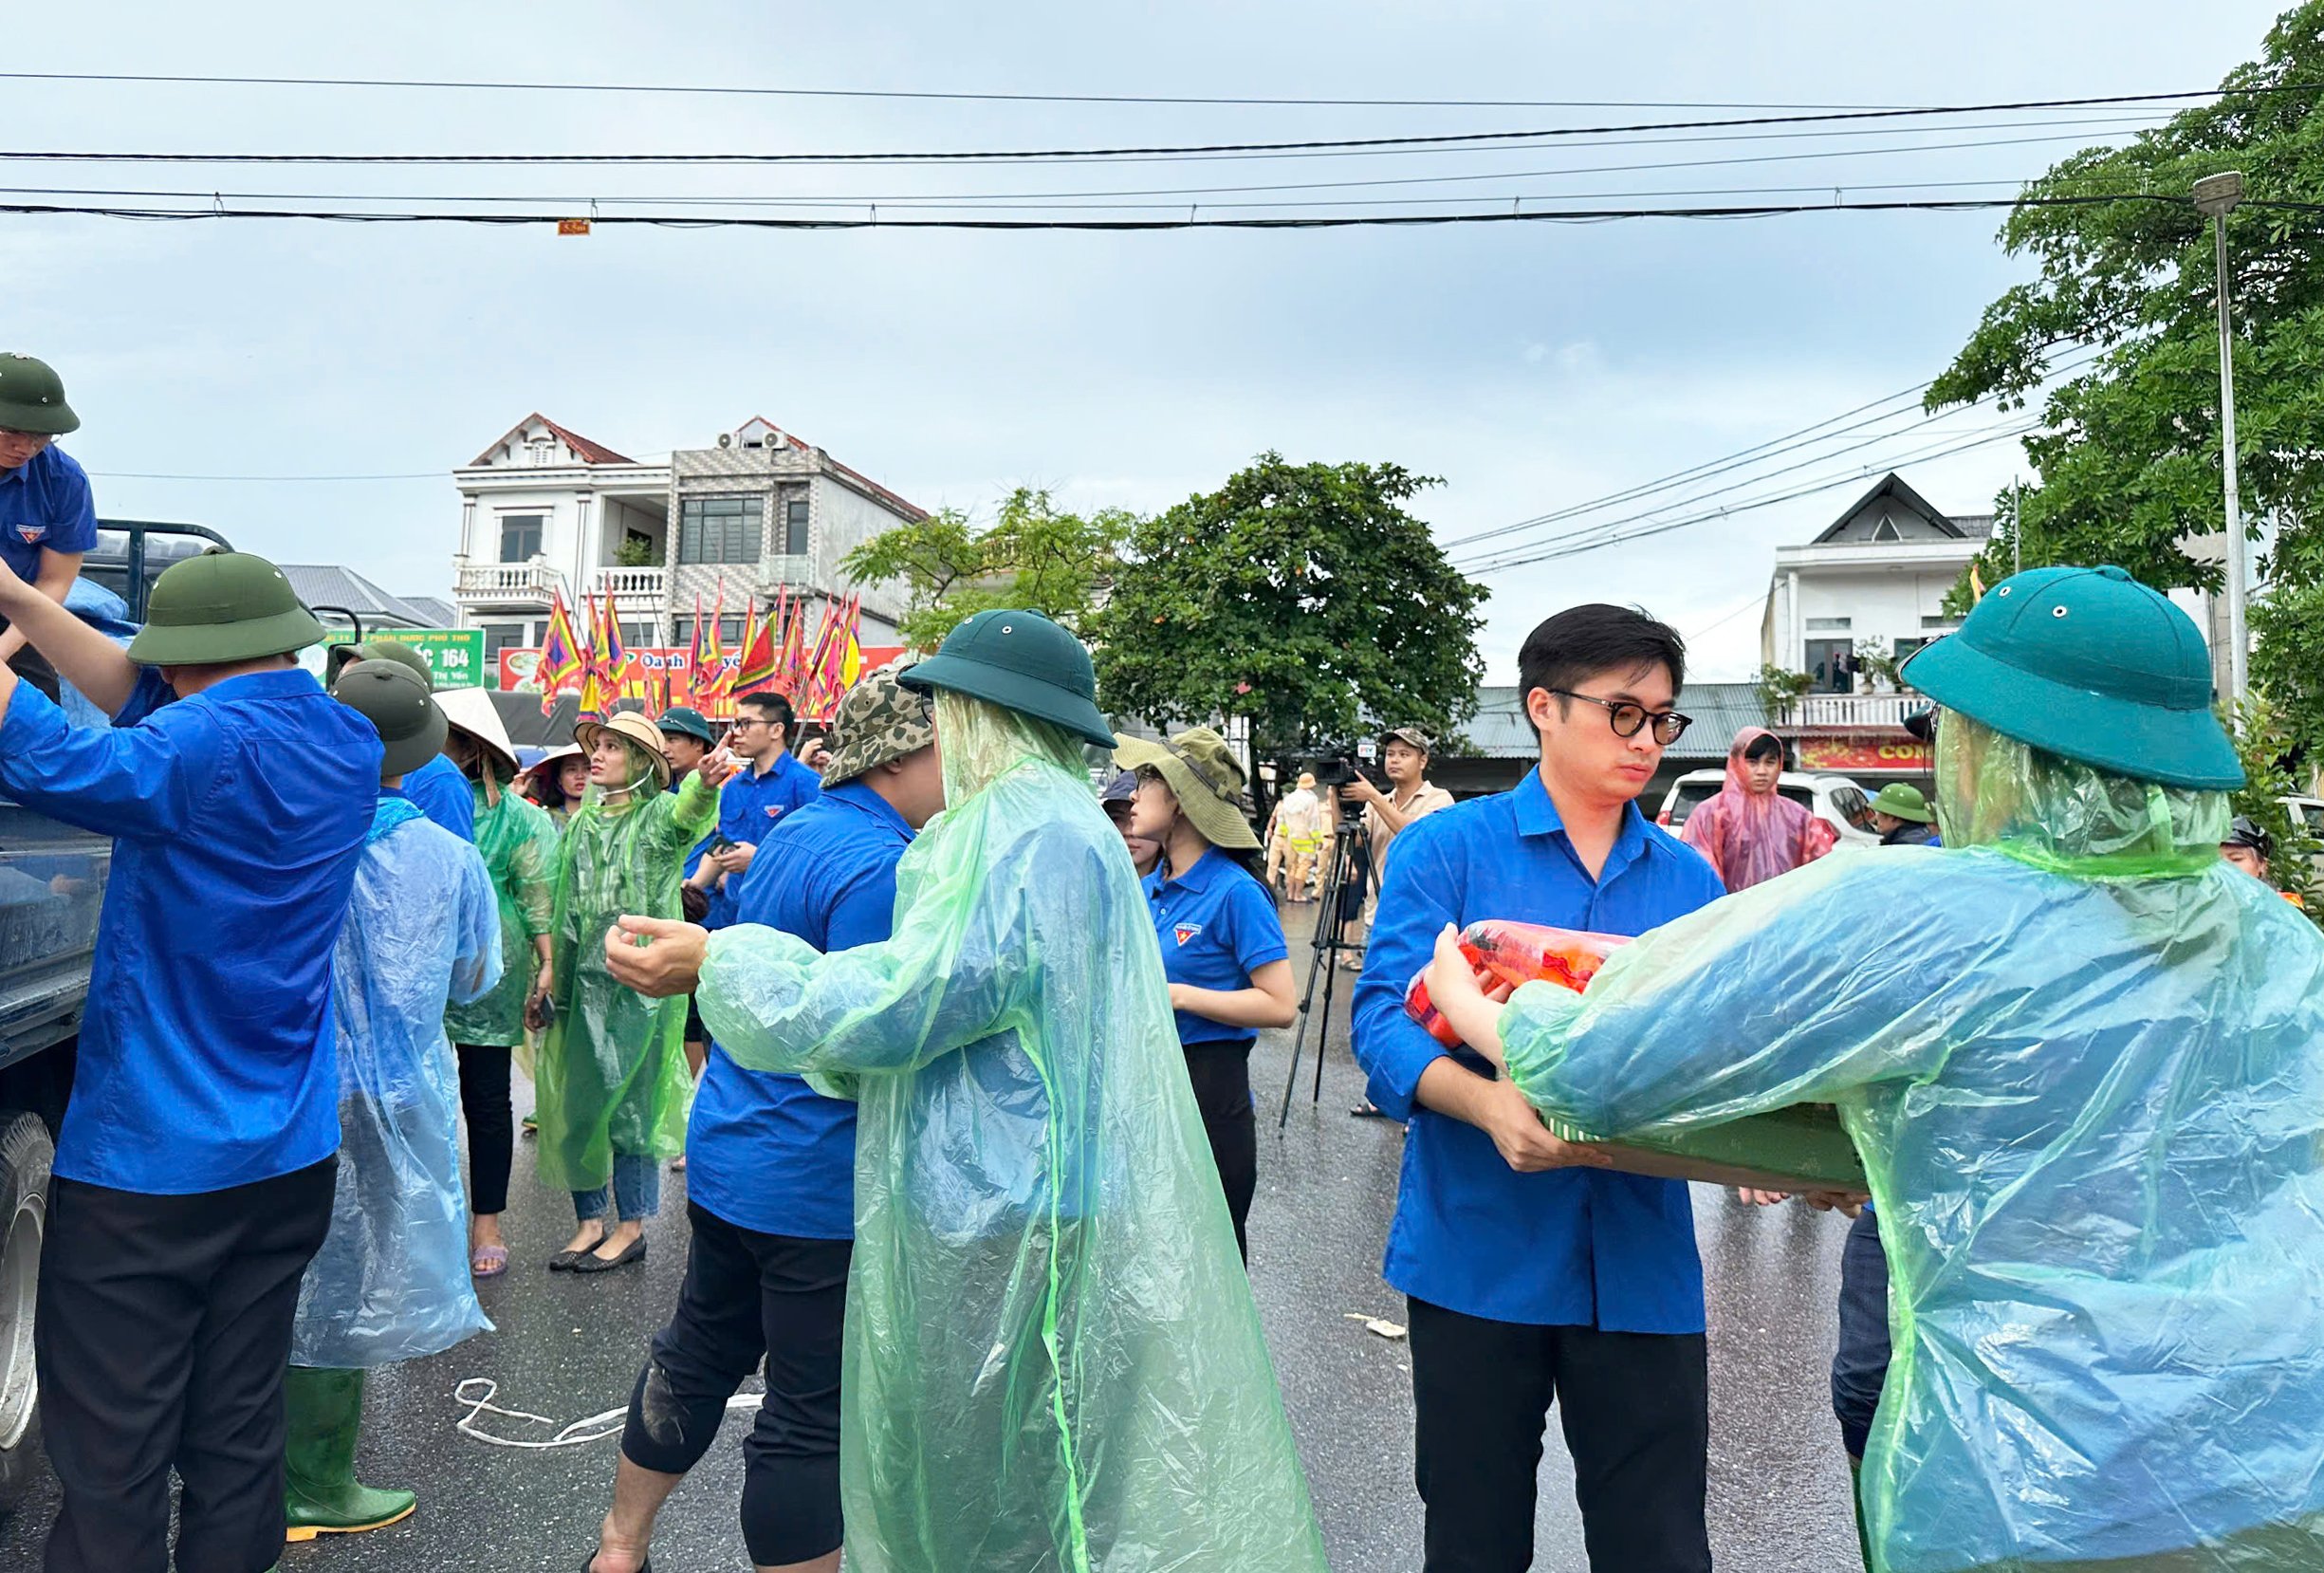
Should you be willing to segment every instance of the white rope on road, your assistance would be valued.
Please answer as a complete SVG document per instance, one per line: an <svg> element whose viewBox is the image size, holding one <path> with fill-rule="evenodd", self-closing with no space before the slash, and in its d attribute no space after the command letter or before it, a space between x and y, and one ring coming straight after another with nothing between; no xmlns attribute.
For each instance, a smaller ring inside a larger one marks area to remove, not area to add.
<svg viewBox="0 0 2324 1573"><path fill-rule="evenodd" d="M494 1446L526 1450L543 1450L587 1445L620 1434L628 1412L626 1405L573 1421L544 1439L501 1436L476 1425L477 1417L488 1413L542 1426L556 1426L553 1418L496 1405L497 1384L492 1379L474 1377L457 1382L453 1394L456 1402L468 1408L456 1424L457 1431L474 1439ZM763 1396L739 1393L728 1400L725 1408L729 1412L758 1409ZM471 1394L470 1388L481 1388L481 1393Z"/></svg>

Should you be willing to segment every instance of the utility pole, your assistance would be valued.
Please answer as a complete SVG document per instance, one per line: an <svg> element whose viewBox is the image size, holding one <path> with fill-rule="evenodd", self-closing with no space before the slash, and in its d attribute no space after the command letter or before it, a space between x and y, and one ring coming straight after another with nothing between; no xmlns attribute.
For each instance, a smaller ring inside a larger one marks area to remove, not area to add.
<svg viewBox="0 0 2324 1573"><path fill-rule="evenodd" d="M2013 574L2022 571L2022 545L2023 526L2021 480L2013 478Z"/></svg>
<svg viewBox="0 0 2324 1573"><path fill-rule="evenodd" d="M2239 706L2246 696L2248 681L2247 582L2245 536L2240 510L2231 334L2231 280L2226 230L2227 215L2243 198L2243 175L2231 170L2195 181L2192 194L2197 210L2212 220L2215 234L2224 515L2229 657L2229 701Z"/></svg>

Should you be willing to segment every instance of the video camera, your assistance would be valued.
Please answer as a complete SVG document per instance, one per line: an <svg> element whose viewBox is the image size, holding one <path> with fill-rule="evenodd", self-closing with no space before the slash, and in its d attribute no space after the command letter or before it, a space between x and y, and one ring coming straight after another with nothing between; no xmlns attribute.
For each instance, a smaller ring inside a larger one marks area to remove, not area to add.
<svg viewBox="0 0 2324 1573"><path fill-rule="evenodd" d="M1360 778L1384 792L1391 790L1390 779L1375 758L1376 745L1369 741L1358 745L1353 754L1346 753L1318 757L1301 762L1300 768L1313 774L1319 789L1337 790L1351 785Z"/></svg>

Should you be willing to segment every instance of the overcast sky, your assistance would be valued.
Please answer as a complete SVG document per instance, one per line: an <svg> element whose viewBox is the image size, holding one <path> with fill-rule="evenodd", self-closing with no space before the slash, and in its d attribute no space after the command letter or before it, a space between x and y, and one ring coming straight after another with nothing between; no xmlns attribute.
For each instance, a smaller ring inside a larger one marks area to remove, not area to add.
<svg viewBox="0 0 2324 1573"><path fill-rule="evenodd" d="M1990 299L2030 270L1994 244L1999 213L1835 213L1749 220L1115 234L614 229L568 239L541 229L0 216L0 342L55 361L86 425L66 445L96 475L101 512L204 522L281 561L348 562L396 592L447 594L459 509L448 473L533 409L632 456L658 456L762 414L925 506L983 509L1014 484L1052 486L1069 505L1165 508L1271 447L1296 459L1392 460L1444 480L1418 507L1448 542L1589 501L1811 425L1941 371ZM784 7L665 4L399 8L367 12L360 34L306 4L24 9L9 21L5 70L404 77L1068 94L1930 105L2196 89L2256 53L2276 8L2244 0L1852 6L1270 4ZM1709 118L1751 110L1132 105L0 83L0 150L582 153L1068 148L1395 136ZM1581 194L1577 206L1819 200L1818 194L1656 194L1865 185L2022 179L2125 123L2028 128L2020 112L1906 135L1538 146L1508 151L993 168L386 170L8 162L9 186L451 196L884 196L892 219L913 194L1125 192L1474 174L1485 180L1385 188L1387 200ZM1773 546L1811 537L1867 482L1574 558L1494 573L1485 654L1499 679L1535 620L1579 599L1638 601L1695 638L1699 677L1748 675ZM1940 509L1982 512L2022 459L2009 442L1901 469ZM1998 423L1975 411L1939 429L1817 463L1716 500L1744 501ZM360 482L142 479L151 476L417 475ZM1637 511L1636 504L1505 538L1515 543ZM1179 197L1138 197L1129 217L1178 212ZM1898 153L1902 144L2049 140ZM1268 199L1345 200L1339 189Z"/></svg>

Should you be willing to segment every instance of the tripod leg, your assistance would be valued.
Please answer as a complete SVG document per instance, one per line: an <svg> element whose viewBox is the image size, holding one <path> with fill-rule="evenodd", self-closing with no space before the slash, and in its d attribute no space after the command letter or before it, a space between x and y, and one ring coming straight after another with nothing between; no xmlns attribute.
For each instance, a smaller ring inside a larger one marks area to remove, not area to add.
<svg viewBox="0 0 2324 1573"><path fill-rule="evenodd" d="M1319 977L1324 980L1328 1003L1329 971L1336 965L1337 950L1337 927L1326 916L1337 913L1342 864L1337 851L1327 868L1311 945L1311 966L1300 1008L1300 1020L1279 1120L1279 1134L1286 1125L1311 1018L1311 1010ZM1319 1064L1322 1049L1319 1044Z"/></svg>

